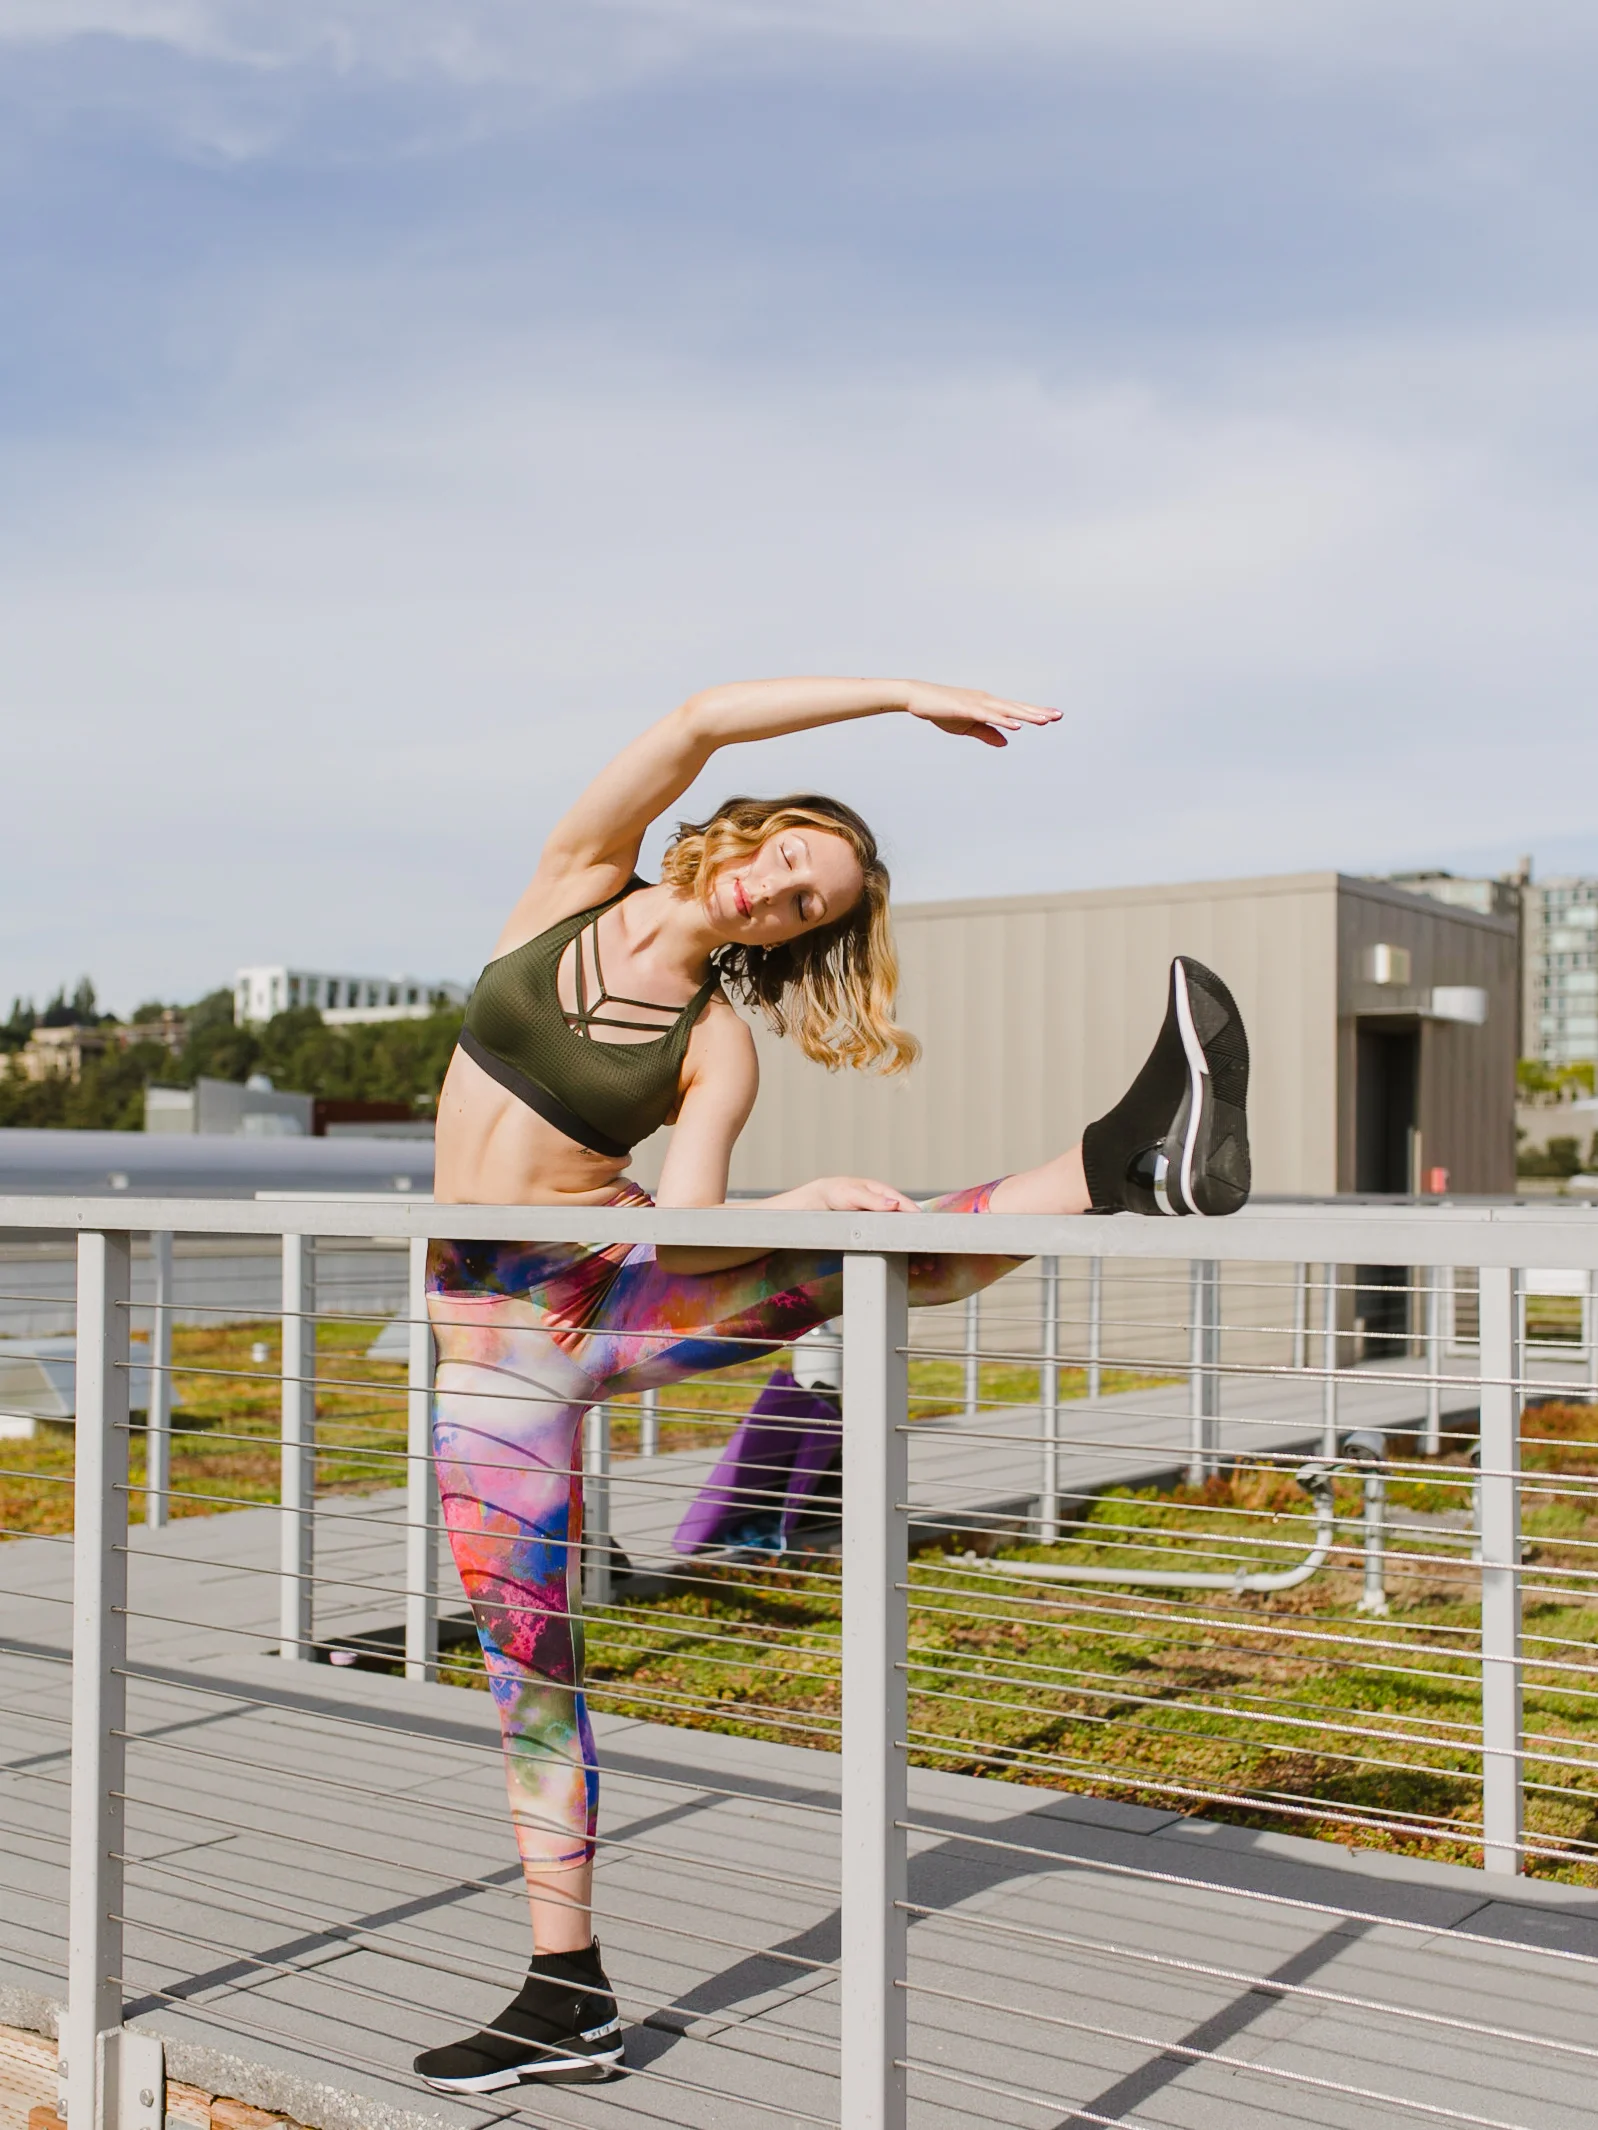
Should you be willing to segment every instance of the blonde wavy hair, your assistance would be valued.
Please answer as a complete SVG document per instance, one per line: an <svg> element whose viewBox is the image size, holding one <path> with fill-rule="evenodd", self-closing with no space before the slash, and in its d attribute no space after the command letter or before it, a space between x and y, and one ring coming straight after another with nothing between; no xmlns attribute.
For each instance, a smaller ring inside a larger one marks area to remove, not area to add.
<svg viewBox="0 0 1598 2130"><path fill-rule="evenodd" d="M791 1037L806 1056L834 1071L844 1066L889 1075L904 1071L921 1053L918 1041L894 1021L899 966L889 916L889 877L868 824L843 802L812 793L776 798L730 797L705 822L680 822L662 860L662 881L702 900L721 867L753 854L771 836L791 828L808 828L841 837L854 851L865 879L862 893L843 917L770 948L729 943L713 957L726 991L754 1009L780 1034Z"/></svg>

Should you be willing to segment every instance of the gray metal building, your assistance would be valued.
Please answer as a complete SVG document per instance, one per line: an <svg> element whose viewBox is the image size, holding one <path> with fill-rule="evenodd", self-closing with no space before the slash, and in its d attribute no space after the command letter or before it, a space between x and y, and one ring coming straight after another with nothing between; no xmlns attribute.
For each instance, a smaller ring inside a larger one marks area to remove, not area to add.
<svg viewBox="0 0 1598 2130"><path fill-rule="evenodd" d="M762 1094L734 1158L734 1190L776 1190L820 1173L877 1173L916 1193L946 1189L1040 1162L1073 1143L1086 1123L1114 1102L1142 1061L1162 1016L1168 959L1183 950L1214 966L1233 987L1252 1031L1256 1188L1263 1193L1318 1196L1340 1191L1512 1191L1518 971L1515 918L1459 908L1379 882L1321 872L1251 879L902 906L895 913L903 970L901 1014L926 1045L922 1062L897 1082L824 1072L787 1045L761 1034ZM633 1170L646 1183L657 1177L665 1135L641 1148Z"/></svg>

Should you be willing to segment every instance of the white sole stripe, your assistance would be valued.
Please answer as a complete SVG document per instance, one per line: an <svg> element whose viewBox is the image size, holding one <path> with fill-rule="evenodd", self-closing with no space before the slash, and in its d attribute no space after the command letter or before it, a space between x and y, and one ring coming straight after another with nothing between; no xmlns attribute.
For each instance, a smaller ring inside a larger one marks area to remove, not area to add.
<svg viewBox="0 0 1598 2130"><path fill-rule="evenodd" d="M1152 1187L1154 1197L1162 1213L1172 1216L1177 1214L1178 1209L1171 1204L1168 1190L1169 1162L1162 1148L1155 1156L1154 1175Z"/></svg>
<svg viewBox="0 0 1598 2130"><path fill-rule="evenodd" d="M1190 1075L1190 1114L1184 1141L1180 1170L1181 1194L1190 1213L1197 1213L1193 1195L1192 1174L1198 1132L1202 1116L1202 1080L1209 1076L1207 1062L1193 1020L1185 969L1179 957L1174 964L1176 1008L1179 1028Z"/></svg>
<svg viewBox="0 0 1598 2130"><path fill-rule="evenodd" d="M424 2078L422 2082L437 2092L462 2094L483 2094L506 2090L529 2079L583 2069L611 2066L621 2060L622 2052L619 2047L614 2050L600 2051L593 2055L551 2056L469 2080L447 2081Z"/></svg>

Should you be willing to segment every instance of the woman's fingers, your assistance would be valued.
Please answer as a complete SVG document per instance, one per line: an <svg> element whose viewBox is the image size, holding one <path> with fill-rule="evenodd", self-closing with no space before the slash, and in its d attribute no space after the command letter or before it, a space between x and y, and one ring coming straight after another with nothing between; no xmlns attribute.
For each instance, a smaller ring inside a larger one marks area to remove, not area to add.
<svg viewBox="0 0 1598 2130"><path fill-rule="evenodd" d="M937 728L952 735L971 737L989 746L1003 747L1008 744L1003 732L997 729L994 724L978 722L967 718L940 718L931 720ZM1013 723L1010 729L1016 729Z"/></svg>
<svg viewBox="0 0 1598 2130"><path fill-rule="evenodd" d="M1062 715L1059 709L1046 706L1038 706L1003 698L989 697L986 700L995 718L1012 726L1022 723L1044 725L1059 721Z"/></svg>
<svg viewBox="0 0 1598 2130"><path fill-rule="evenodd" d="M1056 708L1034 705L993 695L987 691L959 689L919 683L912 688L908 707L913 715L928 719L947 731L978 736L1018 729L1023 725L1044 726L1058 721L1062 713Z"/></svg>

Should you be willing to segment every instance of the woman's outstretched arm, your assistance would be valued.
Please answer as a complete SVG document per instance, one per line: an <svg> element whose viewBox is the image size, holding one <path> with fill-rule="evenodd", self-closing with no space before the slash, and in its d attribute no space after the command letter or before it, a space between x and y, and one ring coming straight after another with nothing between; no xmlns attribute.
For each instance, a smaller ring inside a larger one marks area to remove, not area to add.
<svg viewBox="0 0 1598 2130"><path fill-rule="evenodd" d="M1059 712L1007 700L987 693L915 681L809 677L733 683L702 690L633 741L593 781L550 834L539 870L558 874L605 866L629 875L645 832L690 786L719 748L897 711L930 721L944 730L1003 747L1007 730L1055 721Z"/></svg>
<svg viewBox="0 0 1598 2130"><path fill-rule="evenodd" d="M695 1031L687 1083L655 1197L661 1207L710 1207L725 1204L733 1147L753 1107L758 1088L758 1062L751 1030L722 1002L715 1003ZM916 1211L915 1203L891 1185L860 1177L828 1177L756 1202L771 1207L815 1210ZM656 1255L663 1269L674 1272L712 1272L752 1261L764 1252L734 1247L661 1246Z"/></svg>

